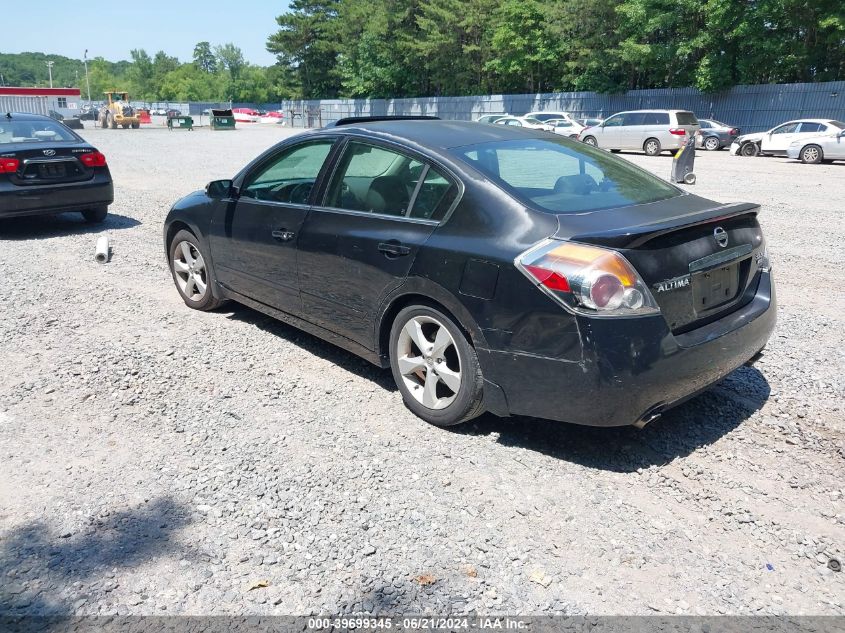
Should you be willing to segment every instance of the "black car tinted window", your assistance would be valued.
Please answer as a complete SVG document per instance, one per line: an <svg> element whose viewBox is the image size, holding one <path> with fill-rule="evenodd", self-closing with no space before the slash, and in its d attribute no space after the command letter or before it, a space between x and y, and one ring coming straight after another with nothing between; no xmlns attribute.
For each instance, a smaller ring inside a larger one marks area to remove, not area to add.
<svg viewBox="0 0 845 633"><path fill-rule="evenodd" d="M602 150L557 139L530 139L491 142L454 149L461 159L472 165L507 191L531 205L552 213L576 213L658 201L680 195L678 189L624 160L612 156Z"/></svg>
<svg viewBox="0 0 845 633"><path fill-rule="evenodd" d="M311 190L332 147L334 139L324 139L295 146L270 159L249 176L241 191L241 196L272 202L306 204Z"/></svg>
<svg viewBox="0 0 845 633"><path fill-rule="evenodd" d="M449 180L432 167L428 167L424 178L417 191L408 217L441 220L454 198L452 194L457 190Z"/></svg>
<svg viewBox="0 0 845 633"><path fill-rule="evenodd" d="M677 122L678 125L697 125L698 121L695 115L691 112L682 111L682 112L676 112ZM669 123L668 118L668 112L666 115L667 118L666 123Z"/></svg>
<svg viewBox="0 0 845 633"><path fill-rule="evenodd" d="M80 142L82 139L76 135L69 129L60 123L48 120L13 120L0 120L0 144L9 143L39 143L70 142Z"/></svg>

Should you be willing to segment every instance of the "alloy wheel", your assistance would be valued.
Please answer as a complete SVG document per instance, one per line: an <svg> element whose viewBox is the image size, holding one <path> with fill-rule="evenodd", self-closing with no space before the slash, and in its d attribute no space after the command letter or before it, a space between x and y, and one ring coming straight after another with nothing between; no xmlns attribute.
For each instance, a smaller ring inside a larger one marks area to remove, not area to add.
<svg viewBox="0 0 845 633"><path fill-rule="evenodd" d="M194 302L202 301L208 290L208 279L206 267L203 257L195 245L187 241L181 241L174 250L173 267L178 285L184 296Z"/></svg>
<svg viewBox="0 0 845 633"><path fill-rule="evenodd" d="M705 148L709 151L714 151L719 149L719 140L714 137L708 137L705 141Z"/></svg>
<svg viewBox="0 0 845 633"><path fill-rule="evenodd" d="M443 409L450 405L456 398L462 383L462 375L459 354L453 337L444 325L432 317L421 315L409 319L399 334L397 342L396 356L399 373L408 391L422 405L430 409Z"/></svg>
<svg viewBox="0 0 845 633"><path fill-rule="evenodd" d="M651 140L646 143L645 152L650 155L656 155L659 150L659 145L656 140Z"/></svg>
<svg viewBox="0 0 845 633"><path fill-rule="evenodd" d="M803 157L804 162L810 163L814 163L818 161L820 157L819 150L815 146L811 146L804 149L802 159Z"/></svg>

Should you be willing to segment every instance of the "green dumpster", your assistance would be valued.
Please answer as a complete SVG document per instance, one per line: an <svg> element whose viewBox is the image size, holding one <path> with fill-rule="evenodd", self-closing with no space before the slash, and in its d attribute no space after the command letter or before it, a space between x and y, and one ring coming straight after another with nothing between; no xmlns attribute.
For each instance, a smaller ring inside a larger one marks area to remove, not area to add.
<svg viewBox="0 0 845 633"><path fill-rule="evenodd" d="M189 116L182 115L178 116L172 116L167 119L167 128L172 131L174 128L181 129L193 130L193 119Z"/></svg>
<svg viewBox="0 0 845 633"><path fill-rule="evenodd" d="M211 109L210 114L210 128L213 130L235 130L235 121L233 113L231 109Z"/></svg>

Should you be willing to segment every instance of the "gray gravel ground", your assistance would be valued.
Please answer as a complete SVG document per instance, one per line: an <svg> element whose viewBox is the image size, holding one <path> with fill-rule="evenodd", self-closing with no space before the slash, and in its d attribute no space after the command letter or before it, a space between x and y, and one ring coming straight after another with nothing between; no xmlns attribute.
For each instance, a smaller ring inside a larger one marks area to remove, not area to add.
<svg viewBox="0 0 845 633"><path fill-rule="evenodd" d="M173 200L215 178L230 176L256 153L292 132L280 127L246 127L233 133L87 130L84 134L108 156L116 182L116 200L105 228L91 228L72 216L0 221L0 610L14 613L223 614L339 613L343 612L569 614L845 614L845 574L830 570L829 559L845 560L843 342L842 248L845 243L845 164L807 166L780 159L746 159L699 153L695 192L722 201L747 199L764 203L763 222L774 258L780 305L779 325L763 360L756 367L739 369L718 386L645 429L590 429L538 420L486 417L452 431L431 428L406 411L388 373L328 344L241 306L207 314L187 310L172 285L161 245L162 220ZM113 262L100 266L93 261L94 242L102 229L114 239ZM624 156L662 175L669 174L670 157Z"/></svg>

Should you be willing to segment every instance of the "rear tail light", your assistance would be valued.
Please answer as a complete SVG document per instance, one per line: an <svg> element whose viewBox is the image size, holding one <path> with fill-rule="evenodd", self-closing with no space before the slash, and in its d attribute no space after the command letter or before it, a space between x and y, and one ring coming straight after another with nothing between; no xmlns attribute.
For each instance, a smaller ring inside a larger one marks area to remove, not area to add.
<svg viewBox="0 0 845 633"><path fill-rule="evenodd" d="M19 159L13 158L0 158L0 173L15 173L19 169L20 163Z"/></svg>
<svg viewBox="0 0 845 633"><path fill-rule="evenodd" d="M101 152L92 152L79 155L78 158L86 167L102 167L106 165L106 158Z"/></svg>
<svg viewBox="0 0 845 633"><path fill-rule="evenodd" d="M673 128L669 130L670 134L675 135L682 136L686 135L686 130L682 128Z"/></svg>
<svg viewBox="0 0 845 633"><path fill-rule="evenodd" d="M615 251L593 246L555 240L545 240L521 255L515 261L517 268L542 290L570 311L596 316L632 316L658 313L659 308L638 273L622 255Z"/></svg>
<svg viewBox="0 0 845 633"><path fill-rule="evenodd" d="M740 133L740 129L736 128L732 128L729 133L732 136L738 136Z"/></svg>

